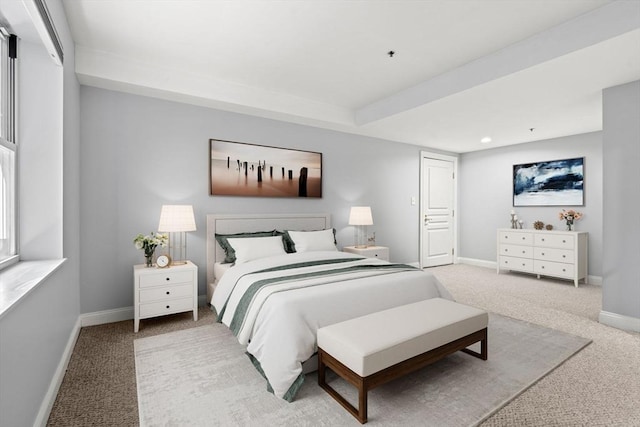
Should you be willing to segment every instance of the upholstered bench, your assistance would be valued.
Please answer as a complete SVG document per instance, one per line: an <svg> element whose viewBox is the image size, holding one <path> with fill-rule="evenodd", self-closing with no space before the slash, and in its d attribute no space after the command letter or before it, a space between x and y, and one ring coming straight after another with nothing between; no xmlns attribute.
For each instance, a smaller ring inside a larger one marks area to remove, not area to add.
<svg viewBox="0 0 640 427"><path fill-rule="evenodd" d="M485 311L441 298L434 298L370 314L318 329L317 333L318 347L318 384L363 424L367 422L367 392L378 386L419 369L459 350L487 361L487 335L488 315ZM326 368L330 369L358 389L359 400L357 409L325 382ZM481 342L480 353L465 348L477 342Z"/></svg>

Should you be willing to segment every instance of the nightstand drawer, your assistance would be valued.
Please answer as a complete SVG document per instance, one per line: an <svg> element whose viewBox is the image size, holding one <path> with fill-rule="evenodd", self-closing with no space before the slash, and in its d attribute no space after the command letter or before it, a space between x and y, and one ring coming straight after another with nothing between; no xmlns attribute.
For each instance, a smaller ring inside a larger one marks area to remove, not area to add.
<svg viewBox="0 0 640 427"><path fill-rule="evenodd" d="M145 287L165 285L180 283L192 283L194 279L193 276L193 271L171 271L169 268L166 272L140 275L140 287Z"/></svg>
<svg viewBox="0 0 640 427"><path fill-rule="evenodd" d="M140 290L140 302L143 303L154 301L172 299L183 297L193 297L193 284L186 284L182 285L156 287Z"/></svg>
<svg viewBox="0 0 640 427"><path fill-rule="evenodd" d="M193 298L181 298L183 299L170 300L163 302L159 302L140 304L140 318L154 317L156 316L181 312L186 311L190 311L194 309L193 304Z"/></svg>
<svg viewBox="0 0 640 427"><path fill-rule="evenodd" d="M378 258L389 262L389 248L382 246L371 246L365 247L345 246L342 250L343 252L352 253L366 257L373 258Z"/></svg>

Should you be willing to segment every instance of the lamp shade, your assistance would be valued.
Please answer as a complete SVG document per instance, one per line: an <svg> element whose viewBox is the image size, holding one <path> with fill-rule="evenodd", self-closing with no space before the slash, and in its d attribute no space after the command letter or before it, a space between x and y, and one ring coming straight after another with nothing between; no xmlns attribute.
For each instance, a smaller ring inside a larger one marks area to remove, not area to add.
<svg viewBox="0 0 640 427"><path fill-rule="evenodd" d="M367 206L357 206L355 207L351 207L349 219L349 225L373 225L373 222L371 208Z"/></svg>
<svg viewBox="0 0 640 427"><path fill-rule="evenodd" d="M192 205L163 205L161 211L160 219L158 229L159 232L180 232L195 231L196 227L193 209Z"/></svg>

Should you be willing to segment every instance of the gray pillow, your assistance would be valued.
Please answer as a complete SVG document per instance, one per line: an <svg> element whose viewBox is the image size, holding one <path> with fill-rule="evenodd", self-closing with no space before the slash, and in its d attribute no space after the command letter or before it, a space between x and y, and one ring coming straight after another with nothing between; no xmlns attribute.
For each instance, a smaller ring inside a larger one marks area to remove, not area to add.
<svg viewBox="0 0 640 427"><path fill-rule="evenodd" d="M225 253L225 258L224 263L232 263L236 261L235 251L228 242L228 239L233 238L244 238L265 237L269 237L278 235L275 230L270 231L248 232L243 233L227 234L220 234L216 233L215 238L218 242Z"/></svg>
<svg viewBox="0 0 640 427"><path fill-rule="evenodd" d="M294 253L296 252L294 240L290 236L287 230L281 232L281 231L274 230L275 235L282 235L285 251L288 253ZM336 228L333 228L334 240L334 244L338 244L335 236L336 232ZM309 231L321 231L319 230L306 230Z"/></svg>

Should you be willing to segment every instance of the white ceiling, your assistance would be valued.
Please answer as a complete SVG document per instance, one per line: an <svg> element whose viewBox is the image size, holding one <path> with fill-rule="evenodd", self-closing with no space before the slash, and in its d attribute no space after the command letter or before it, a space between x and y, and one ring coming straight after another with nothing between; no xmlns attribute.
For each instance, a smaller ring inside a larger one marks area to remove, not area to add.
<svg viewBox="0 0 640 427"><path fill-rule="evenodd" d="M459 153L598 130L602 129L601 89L640 79L640 0L457 0L343 0L271 1L225 0L63 0L76 46L76 71L81 83L309 125L425 146ZM484 135L494 138L491 144L479 143Z"/></svg>

